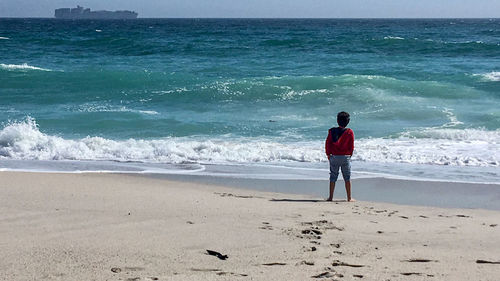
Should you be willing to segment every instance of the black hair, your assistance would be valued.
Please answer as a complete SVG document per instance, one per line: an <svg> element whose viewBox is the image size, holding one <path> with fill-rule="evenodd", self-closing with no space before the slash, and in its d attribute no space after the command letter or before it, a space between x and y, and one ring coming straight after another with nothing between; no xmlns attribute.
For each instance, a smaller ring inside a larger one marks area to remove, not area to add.
<svg viewBox="0 0 500 281"><path fill-rule="evenodd" d="M337 121L338 125L342 127L346 127L348 124L350 120L350 116L349 113L342 111L337 114Z"/></svg>

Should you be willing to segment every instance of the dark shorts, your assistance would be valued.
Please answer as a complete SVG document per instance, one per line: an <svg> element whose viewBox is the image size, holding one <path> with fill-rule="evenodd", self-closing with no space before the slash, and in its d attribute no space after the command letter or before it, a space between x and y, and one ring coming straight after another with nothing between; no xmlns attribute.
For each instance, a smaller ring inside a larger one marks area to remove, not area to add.
<svg viewBox="0 0 500 281"><path fill-rule="evenodd" d="M350 162L351 156L347 155L332 155L329 160L330 164L330 182L336 182L339 174L339 168L341 169L344 181L350 181L351 171L351 164Z"/></svg>

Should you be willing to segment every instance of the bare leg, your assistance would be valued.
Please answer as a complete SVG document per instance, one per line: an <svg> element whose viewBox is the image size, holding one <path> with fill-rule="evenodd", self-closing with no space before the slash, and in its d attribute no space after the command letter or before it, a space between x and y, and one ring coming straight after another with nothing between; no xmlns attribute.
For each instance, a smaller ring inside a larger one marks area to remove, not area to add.
<svg viewBox="0 0 500 281"><path fill-rule="evenodd" d="M327 200L328 201L332 201L335 187L335 182L330 181L329 190L330 194L329 192L329 196Z"/></svg>
<svg viewBox="0 0 500 281"><path fill-rule="evenodd" d="M347 196L347 201L350 202L354 202L355 200L351 198L351 182L349 181L345 181L345 185Z"/></svg>

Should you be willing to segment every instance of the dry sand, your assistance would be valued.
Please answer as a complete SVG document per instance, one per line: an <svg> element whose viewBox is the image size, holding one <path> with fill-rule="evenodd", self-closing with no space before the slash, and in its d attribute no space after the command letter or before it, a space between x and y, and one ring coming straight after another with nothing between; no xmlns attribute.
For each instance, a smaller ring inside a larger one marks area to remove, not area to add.
<svg viewBox="0 0 500 281"><path fill-rule="evenodd" d="M0 172L0 280L500 280L500 264L477 263L478 259L500 263L500 211L431 208L368 202L327 202L297 195L261 192L193 183L170 181L130 175L108 174L49 174ZM224 260L207 254L207 249L229 256Z"/></svg>

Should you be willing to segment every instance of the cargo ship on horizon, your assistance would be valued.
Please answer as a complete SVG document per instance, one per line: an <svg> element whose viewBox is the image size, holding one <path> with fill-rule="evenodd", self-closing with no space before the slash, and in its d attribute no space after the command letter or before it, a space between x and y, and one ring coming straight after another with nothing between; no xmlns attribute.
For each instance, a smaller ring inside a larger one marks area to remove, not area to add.
<svg viewBox="0 0 500 281"><path fill-rule="evenodd" d="M76 8L61 8L55 9L55 18L60 19L137 19L138 13L131 11L126 10L120 11L108 11L104 10L96 11L91 11L90 8L85 8L81 6L77 6Z"/></svg>

